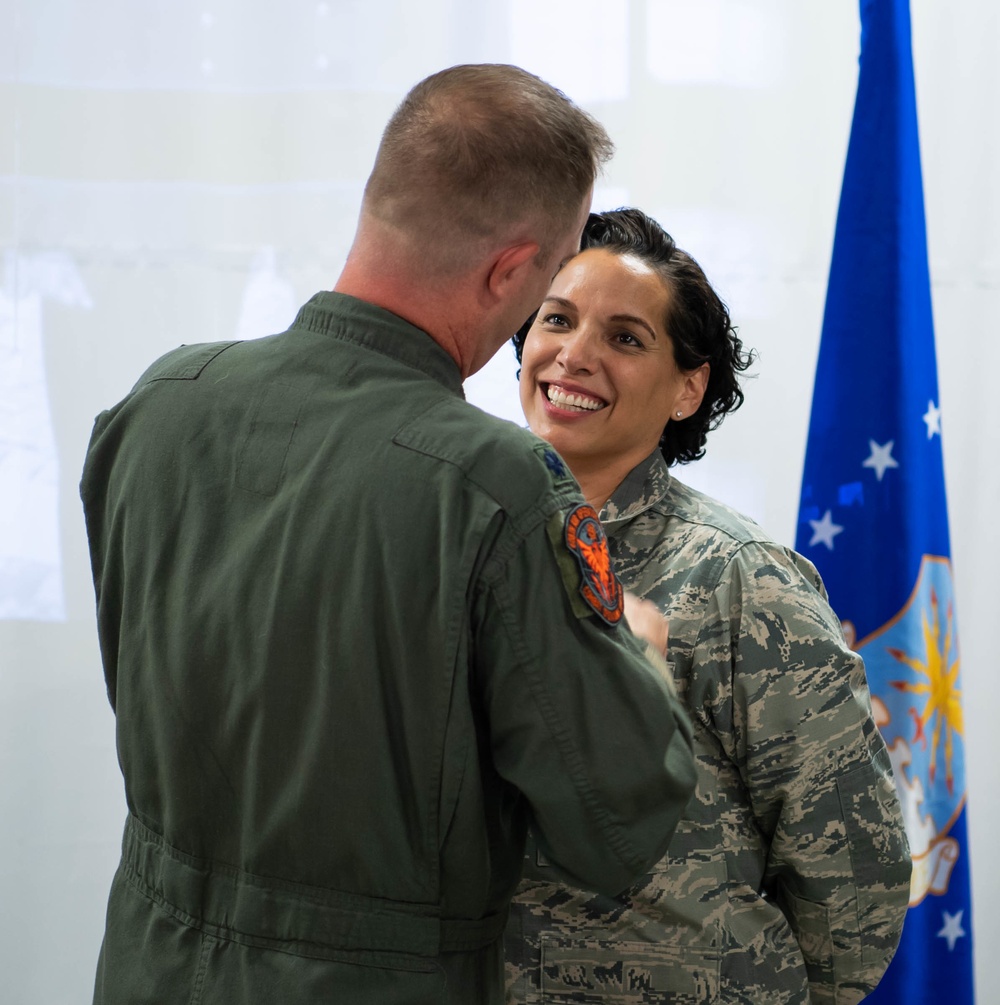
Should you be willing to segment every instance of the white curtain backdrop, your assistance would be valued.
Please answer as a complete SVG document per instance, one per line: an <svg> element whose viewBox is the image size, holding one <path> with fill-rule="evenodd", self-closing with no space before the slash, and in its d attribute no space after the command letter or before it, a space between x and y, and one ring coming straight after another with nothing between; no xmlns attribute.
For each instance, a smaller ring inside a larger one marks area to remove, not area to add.
<svg viewBox="0 0 1000 1005"><path fill-rule="evenodd" d="M562 88L605 122L619 149L595 196L596 209L634 203L653 214L702 262L759 358L743 409L710 438L707 459L680 472L685 479L751 514L779 539L791 544L833 230L856 82L859 22L856 0L491 0L287 0L0 0L0 960L5 1002L78 1005L88 1002L125 809L95 634L93 596L77 484L93 416L123 395L152 358L181 343L261 336L287 327L300 303L335 281L351 240L362 188L385 120L408 87L430 72L458 62L517 62ZM964 688L975 932L981 1001L989 1000L988 955L1000 938L1000 887L992 857L997 826L1000 747L991 713L1000 696L1000 676L991 672L1000 542L995 500L1000 497L1000 394L994 389L1000 346L990 319L1000 317L1000 76L1000 16L994 0L949 4L912 0L914 44ZM519 422L513 357L506 349L466 386L472 402Z"/></svg>

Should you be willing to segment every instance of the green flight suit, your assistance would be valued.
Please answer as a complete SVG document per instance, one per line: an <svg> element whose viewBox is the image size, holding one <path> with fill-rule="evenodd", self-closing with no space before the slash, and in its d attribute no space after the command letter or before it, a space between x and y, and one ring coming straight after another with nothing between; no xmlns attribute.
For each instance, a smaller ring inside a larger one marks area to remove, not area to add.
<svg viewBox="0 0 1000 1005"><path fill-rule="evenodd" d="M425 333L378 307L341 295L322 292L303 307L289 332L256 341L182 347L153 364L125 400L97 418L82 481L102 651L128 805L122 860L112 887L94 999L102 1005L122 1003L469 1003L502 1001L502 926L520 872L527 825L534 824L551 859L579 883L611 894L625 888L662 856L694 784L689 728L680 707L626 628L607 623L581 595L582 568L560 533L583 500L555 453L530 434L464 403L458 367Z"/></svg>

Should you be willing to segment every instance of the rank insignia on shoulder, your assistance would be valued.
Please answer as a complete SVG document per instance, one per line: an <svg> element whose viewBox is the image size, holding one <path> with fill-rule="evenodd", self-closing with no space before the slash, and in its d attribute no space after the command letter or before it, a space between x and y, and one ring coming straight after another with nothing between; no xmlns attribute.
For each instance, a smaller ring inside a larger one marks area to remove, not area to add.
<svg viewBox="0 0 1000 1005"><path fill-rule="evenodd" d="M550 471L555 477L560 478L565 476L567 470L564 463L555 451L551 448L546 448L543 453L543 460Z"/></svg>
<svg viewBox="0 0 1000 1005"><path fill-rule="evenodd" d="M536 444L535 449L536 453L541 459L556 485L573 483L573 478L565 463L554 449L546 444Z"/></svg>
<svg viewBox="0 0 1000 1005"><path fill-rule="evenodd" d="M567 514L564 525L564 540L567 548L575 555L581 571L580 595L590 609L609 625L617 625L623 617L623 589L612 567L606 536L597 513L591 505L581 503Z"/></svg>

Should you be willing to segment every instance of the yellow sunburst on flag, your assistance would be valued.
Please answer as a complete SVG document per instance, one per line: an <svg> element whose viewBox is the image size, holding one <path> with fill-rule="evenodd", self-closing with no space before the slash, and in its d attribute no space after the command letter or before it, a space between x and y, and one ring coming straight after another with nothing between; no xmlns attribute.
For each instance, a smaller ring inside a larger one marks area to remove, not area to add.
<svg viewBox="0 0 1000 1005"><path fill-rule="evenodd" d="M953 767L954 735L964 736L964 723L961 704L961 689L957 687L961 660L957 656L949 666L948 657L954 636L953 609L950 601L947 608L945 634L942 641L940 612L936 591L932 590L930 596L930 620L926 609L921 613L926 659L924 663L899 649L890 647L886 650L898 661L909 667L924 680L912 681L889 681L891 686L902 692L929 697L916 719L917 739L925 738L927 726L932 722L929 776L931 783L935 779L938 749L943 731L945 735L944 742L946 781L949 794L953 794L954 782Z"/></svg>

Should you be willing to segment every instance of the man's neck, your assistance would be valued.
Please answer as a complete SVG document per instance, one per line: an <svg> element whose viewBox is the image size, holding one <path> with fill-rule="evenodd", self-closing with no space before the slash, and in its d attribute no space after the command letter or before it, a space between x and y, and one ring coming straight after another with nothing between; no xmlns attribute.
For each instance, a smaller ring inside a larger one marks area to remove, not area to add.
<svg viewBox="0 0 1000 1005"><path fill-rule="evenodd" d="M399 270L379 269L351 254L333 290L375 305L393 313L425 332L453 358L465 379L467 375L468 352L452 322L457 313L455 304L444 305L421 288L421 284L408 280L399 274Z"/></svg>

